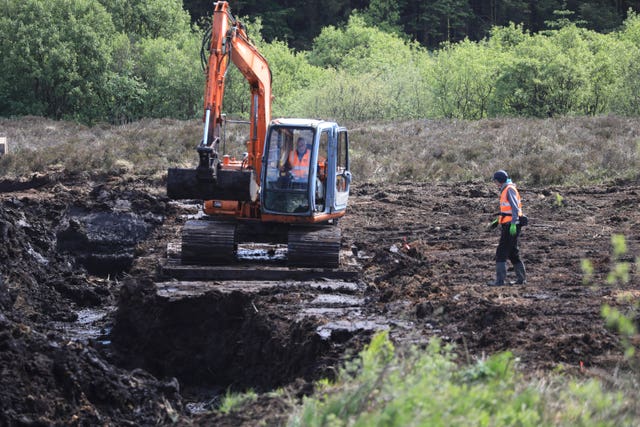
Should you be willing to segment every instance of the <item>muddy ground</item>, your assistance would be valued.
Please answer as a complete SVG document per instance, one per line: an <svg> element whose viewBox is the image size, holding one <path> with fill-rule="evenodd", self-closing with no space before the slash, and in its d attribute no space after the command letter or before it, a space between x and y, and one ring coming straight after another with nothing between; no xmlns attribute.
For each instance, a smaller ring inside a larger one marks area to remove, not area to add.
<svg viewBox="0 0 640 427"><path fill-rule="evenodd" d="M560 366L579 375L581 363L590 372L612 372L626 366L618 337L606 329L600 314L603 304L617 305L620 296L637 297L638 273L632 270L629 284L607 284L607 276L615 262L634 262L640 251L639 182L619 182L592 187L520 188L530 225L523 232L521 251L529 273L526 286L488 287L485 283L493 278L494 256L499 234L484 227L496 213L497 194L492 182L412 183L379 184L358 183L353 187L348 214L341 222L345 266L356 273L356 279L258 284L190 283L188 288L162 275L161 261L167 257L167 243L174 240L181 224L197 207L167 201L161 183L134 176L96 176L50 172L26 182L0 181L0 425L226 425L255 425L261 420L271 425L284 422L295 399L313 393L313 379L332 375L342 359L359 350L374 331L388 329L395 342L425 344L433 335L456 344L463 358L472 360L497 351L510 349L519 357L525 373L546 372ZM226 389L241 391L250 388L260 393L256 403L227 415L212 411ZM628 253L612 260L611 234L626 235ZM591 285L585 285L580 263L584 258L592 261ZM267 393L281 387L284 393Z"/></svg>

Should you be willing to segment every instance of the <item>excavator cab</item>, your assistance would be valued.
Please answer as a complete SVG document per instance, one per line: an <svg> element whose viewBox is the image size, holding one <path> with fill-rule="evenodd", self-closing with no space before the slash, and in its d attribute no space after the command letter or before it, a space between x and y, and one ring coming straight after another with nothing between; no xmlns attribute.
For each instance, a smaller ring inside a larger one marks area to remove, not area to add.
<svg viewBox="0 0 640 427"><path fill-rule="evenodd" d="M351 176L349 167L347 130L334 123L317 120L295 119L278 119L271 122L266 138L264 152L262 174L261 208L263 216L267 215L271 221L301 222L321 222L324 218L328 221L342 215L347 206ZM298 221L289 217L299 217ZM317 220L309 221L309 217Z"/></svg>

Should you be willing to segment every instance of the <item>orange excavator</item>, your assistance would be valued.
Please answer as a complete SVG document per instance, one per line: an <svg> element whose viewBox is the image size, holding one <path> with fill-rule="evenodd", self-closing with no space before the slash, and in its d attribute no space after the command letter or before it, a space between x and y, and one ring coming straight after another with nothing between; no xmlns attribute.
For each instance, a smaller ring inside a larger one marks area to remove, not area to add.
<svg viewBox="0 0 640 427"><path fill-rule="evenodd" d="M206 36L202 48L209 48L205 59L204 136L197 148L199 162L195 169L169 168L167 182L167 194L171 199L203 199L204 218L186 221L182 233L181 254L182 264L218 265L236 261L239 242L287 244L286 259L289 266L332 268L338 267L341 235L337 222L346 212L351 180L347 130L333 122L313 119L287 118L271 119L271 73L267 61L250 41L242 24L232 16L227 1L215 2L210 37ZM225 120L222 107L227 69L231 61L236 66L249 84L251 95L248 147L243 159L236 160L219 151L223 135L221 130Z"/></svg>

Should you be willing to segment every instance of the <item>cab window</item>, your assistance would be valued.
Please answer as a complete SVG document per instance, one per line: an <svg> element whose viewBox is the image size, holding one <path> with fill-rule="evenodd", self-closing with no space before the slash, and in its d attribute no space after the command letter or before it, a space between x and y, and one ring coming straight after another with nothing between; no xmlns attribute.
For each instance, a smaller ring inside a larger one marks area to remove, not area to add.
<svg viewBox="0 0 640 427"><path fill-rule="evenodd" d="M341 192L347 191L347 181L344 172L348 170L348 152L347 150L348 146L346 138L347 138L347 134L344 132L340 132L338 136L337 158L336 167L336 191Z"/></svg>

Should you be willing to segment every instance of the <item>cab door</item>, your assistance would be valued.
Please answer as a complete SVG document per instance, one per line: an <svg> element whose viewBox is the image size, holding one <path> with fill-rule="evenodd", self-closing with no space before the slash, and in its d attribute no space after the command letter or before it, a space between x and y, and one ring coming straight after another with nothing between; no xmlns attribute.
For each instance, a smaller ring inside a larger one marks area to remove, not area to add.
<svg viewBox="0 0 640 427"><path fill-rule="evenodd" d="M349 196L349 191L352 178L349 166L349 152L348 148L349 144L348 135L346 128L338 128L335 164L335 180L334 195L335 193L333 208L334 211L340 211L346 209Z"/></svg>

